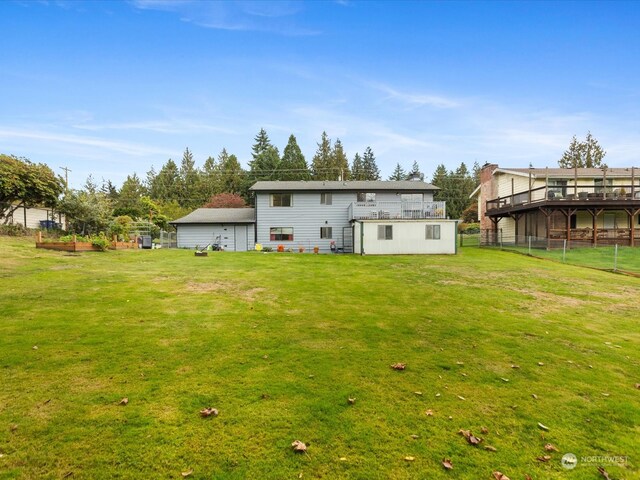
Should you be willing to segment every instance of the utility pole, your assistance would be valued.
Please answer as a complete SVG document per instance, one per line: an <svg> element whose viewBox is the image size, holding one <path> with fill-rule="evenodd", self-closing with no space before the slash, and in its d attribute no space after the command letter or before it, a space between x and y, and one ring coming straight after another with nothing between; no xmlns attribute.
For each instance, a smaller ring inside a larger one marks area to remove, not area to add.
<svg viewBox="0 0 640 480"><path fill-rule="evenodd" d="M66 167L58 167L65 172L65 193L68 193L68 173L73 171Z"/></svg>

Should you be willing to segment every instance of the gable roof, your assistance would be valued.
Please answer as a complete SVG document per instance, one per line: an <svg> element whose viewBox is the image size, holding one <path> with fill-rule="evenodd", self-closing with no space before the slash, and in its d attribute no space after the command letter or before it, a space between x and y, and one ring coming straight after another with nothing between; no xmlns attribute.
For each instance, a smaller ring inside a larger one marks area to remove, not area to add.
<svg viewBox="0 0 640 480"><path fill-rule="evenodd" d="M216 224L251 223L255 223L255 208L199 208L184 217L168 222L171 224Z"/></svg>
<svg viewBox="0 0 640 480"><path fill-rule="evenodd" d="M249 189L256 192L269 191L354 191L362 192L385 191L435 191L440 189L429 183L418 181L258 181Z"/></svg>

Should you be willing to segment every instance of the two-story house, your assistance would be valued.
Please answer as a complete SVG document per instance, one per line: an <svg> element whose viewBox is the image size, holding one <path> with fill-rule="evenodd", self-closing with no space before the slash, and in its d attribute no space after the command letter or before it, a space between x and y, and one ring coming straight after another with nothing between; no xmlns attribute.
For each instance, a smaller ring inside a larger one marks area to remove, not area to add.
<svg viewBox="0 0 640 480"><path fill-rule="evenodd" d="M456 221L446 219L446 203L433 201L433 193L439 189L431 184L416 180L403 181L259 181L249 189L255 193L255 242L273 248L283 244L285 248L297 249L301 246L310 250L317 246L321 252L340 251L361 254L389 254L456 253Z"/></svg>
<svg viewBox="0 0 640 480"><path fill-rule="evenodd" d="M640 185L637 168L503 168L493 164L487 164L482 167L480 178L481 183L471 196L477 196L479 217L484 236L483 240L488 243L498 243L525 244L531 239L548 247L579 246L605 244L640 245Z"/></svg>

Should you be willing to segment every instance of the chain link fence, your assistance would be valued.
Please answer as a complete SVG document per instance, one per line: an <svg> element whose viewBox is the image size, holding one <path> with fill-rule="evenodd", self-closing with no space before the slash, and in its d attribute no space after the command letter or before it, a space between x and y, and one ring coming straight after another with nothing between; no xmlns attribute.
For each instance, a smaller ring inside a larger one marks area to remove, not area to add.
<svg viewBox="0 0 640 480"><path fill-rule="evenodd" d="M568 242L564 239L549 239L545 237L504 235L502 231L482 230L479 235L460 235L460 247L475 247L497 248L568 264L630 274L636 276L640 276L640 245L632 247L627 244L620 244L594 245L589 241L572 240Z"/></svg>

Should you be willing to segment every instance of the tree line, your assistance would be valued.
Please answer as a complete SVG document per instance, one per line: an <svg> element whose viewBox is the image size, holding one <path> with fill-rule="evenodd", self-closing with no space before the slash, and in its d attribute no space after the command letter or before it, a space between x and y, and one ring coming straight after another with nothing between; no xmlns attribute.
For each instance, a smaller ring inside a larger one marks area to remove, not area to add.
<svg viewBox="0 0 640 480"><path fill-rule="evenodd" d="M129 223L140 220L154 224L159 228L167 228L169 221L180 217L199 207L243 206L252 202L249 189L256 181L265 180L293 181L298 180L382 180L373 150L369 147L349 160L340 138L333 141L323 132L313 157L308 162L301 150L294 135L290 135L282 154L271 141L266 131L262 128L255 137L248 168L244 169L237 157L224 148L216 157L210 156L197 168L192 152L186 147L180 162L168 159L157 172L152 166L143 179L135 173L129 174L119 189L109 180L103 180L99 185L90 175L82 188L65 191L64 181L44 164L35 164L26 159L0 154L0 223L6 223L14 210L22 206L48 205L65 214L70 221L70 229L79 233L93 233L123 229ZM468 198L479 183L480 168L476 161L470 168L463 161L457 168L449 170L442 164L438 165L429 181L440 189L434 194L435 200L447 201L447 216L468 222L476 219L475 202ZM559 163L562 167L600 167L605 153L590 133L583 143L574 137ZM400 181L417 177L422 180L426 178L416 161L407 169L398 162L387 180Z"/></svg>

